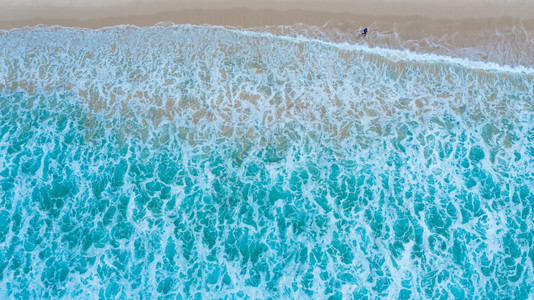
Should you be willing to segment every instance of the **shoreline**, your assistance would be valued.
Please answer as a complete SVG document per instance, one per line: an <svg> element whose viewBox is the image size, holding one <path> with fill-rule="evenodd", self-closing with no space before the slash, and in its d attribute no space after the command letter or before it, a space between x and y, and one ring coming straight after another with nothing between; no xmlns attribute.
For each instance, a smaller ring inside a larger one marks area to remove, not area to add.
<svg viewBox="0 0 534 300"><path fill-rule="evenodd" d="M114 9L107 13L114 16L94 18L94 13L102 8L91 8L87 10L87 18L75 19L73 15L68 14L71 18L53 18L44 10L41 18L7 20L0 18L0 31L35 26L55 26L78 27L94 29L119 25L133 25L141 27L153 26L158 23L170 22L176 24L209 25L231 26L237 29L248 29L271 32L284 35L302 35L307 37L323 39L335 42L364 43L370 46L375 46L416 51L491 62L513 66L518 65L529 67L534 66L534 15L527 19L506 16L494 17L450 18L444 13L441 18L429 16L405 16L386 7L378 5L377 9L382 9L382 15L364 14L354 14L348 8L346 12L313 11L298 9L283 10L271 9L242 8L218 10L213 8L207 9L184 9L150 14L150 10L142 14L136 15L130 10L123 11L121 17ZM369 33L364 41L359 32L365 27L369 28ZM161 10L159 6L153 9Z"/></svg>
<svg viewBox="0 0 534 300"><path fill-rule="evenodd" d="M378 0L372 2L368 0L335 0L325 4L318 0L305 1L299 0L266 2L258 0L230 0L225 2L214 0L203 0L192 2L185 0L172 1L168 0L114 0L110 2L102 0L93 0L89 3L78 0L20 0L15 5L6 0L0 0L0 29L9 29L42 24L51 26L56 25L74 27L97 28L126 24L141 26L150 26L160 22L172 22L176 24L202 24L250 27L276 25L292 25L298 23L313 25L323 25L326 21L344 22L356 19L378 20L389 19L424 19L436 22L444 22L493 19L510 19L534 24L534 2L523 0L510 0L506 5L493 0L468 0L470 1L452 0L446 4L435 1L412 0L404 1Z"/></svg>

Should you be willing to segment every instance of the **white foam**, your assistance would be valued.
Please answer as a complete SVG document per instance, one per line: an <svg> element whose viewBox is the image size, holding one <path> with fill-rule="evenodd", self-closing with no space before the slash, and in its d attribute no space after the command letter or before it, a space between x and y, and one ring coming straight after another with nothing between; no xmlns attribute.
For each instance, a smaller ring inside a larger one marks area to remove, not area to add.
<svg viewBox="0 0 534 300"><path fill-rule="evenodd" d="M333 279L344 267L371 292L374 285L369 279L394 238L391 226L401 214L410 215L422 229L425 242L434 232L427 219L433 212L415 213L413 197L402 198L407 191L422 194L434 188L436 199L423 204L441 210L447 198L459 209L466 192L460 161L469 155L469 149L484 142L478 130L481 123L493 122L504 132L492 144L503 144L506 133L517 137L512 146L530 145L527 132L533 116L528 106L533 88L522 72L517 72L519 80L513 82L501 66L467 60L456 61L451 57L333 42L211 26L173 25L169 30L146 30L131 26L102 29L80 34L67 28L67 33L38 27L45 33L34 35L17 31L0 62L10 80L35 83L40 94L48 84L58 89L45 94L31 108L13 97L13 105L6 108L9 117L1 120L18 130L0 138L0 165L9 168L14 156L6 151L14 136L22 135L25 124L31 124L33 110L52 114L30 129L36 138L45 137L49 150L43 144L26 142L25 147L41 147L46 154L65 142L63 129L57 130L58 115L70 116L66 131L78 127L86 141L66 147L64 160L51 160L47 168L49 174L60 173L64 164L69 166L76 178L90 179L118 163L120 149L116 138L123 135L136 154L127 154L129 166L157 164L158 154L181 153L176 157L168 157L186 173L191 182L171 184L171 194L177 198L174 211L139 216L134 195L157 177L126 175L120 194L131 195L126 214L136 231L135 236L150 244L149 234L168 240L172 218L183 218L186 229L193 232L195 259L205 264L209 250L196 226L195 211L204 212L201 197L187 200L191 190L210 192L215 177L230 188L234 174L239 181L269 189L275 184L286 190L297 189L293 203L277 199L262 216L256 197L250 193L243 199L260 227L272 233L273 244L287 239L312 248L316 245L324 250L337 240L347 241L347 248L355 257L350 267L340 263L338 254L333 254L326 268ZM449 257L435 252L427 241L422 246L429 263L421 267L411 255L411 244L407 244L402 255L379 264L389 273L408 271L414 274L412 295L424 295L414 287L427 269L451 263L453 270L458 270ZM289 225L284 240L276 230L276 218L285 218L284 209L288 204L309 214L310 222L317 216L328 216L328 221L320 231L312 225L299 235ZM245 290L252 296L266 290L263 280L259 288L245 287L250 265L241 265L238 260L227 262L222 254L218 259L227 264L234 290ZM487 157L477 166L505 188L500 172L526 174L530 165L526 160L499 166L490 165ZM224 159L224 173L220 178L210 172L208 153L203 157L203 146ZM277 287L281 290L289 285L288 278L298 278L302 264L288 261ZM156 275L163 262L163 252L154 250L154 263L144 262L147 274ZM71 282L85 281L87 294L100 289L103 282L87 278L95 268ZM343 198L337 195L350 191L358 195L357 211L343 208ZM310 169L309 178L295 188L289 180L291 173ZM78 200L90 199L92 194L89 180L80 180ZM250 162L263 166L265 174L247 178L245 165ZM458 216L450 229L474 232L475 222L462 223ZM320 291L331 285L314 270L313 288ZM154 291L158 283L155 276L140 275L144 281L143 289ZM258 229L240 220L238 210L228 209L228 214L235 214L236 225L256 233ZM417 62L404 68L401 75L393 74L391 62ZM272 271L278 261L273 247L264 258ZM505 162L513 162L513 152L500 146L497 150ZM366 211L381 213L379 225L370 225ZM172 117L156 126L151 121L168 109ZM434 77L433 69L420 65L436 63L440 74L451 77L445 80ZM326 213L313 197L324 192L328 208ZM505 229L506 220L495 217L489 223L498 230ZM474 75L473 69L500 73L488 79ZM376 226L389 226L388 237L375 237ZM264 161L266 150L275 149L280 160ZM12 62L20 57L36 53L26 66ZM399 293L403 277L397 275L390 291ZM113 250L109 244L104 248L92 248L94 255L103 255ZM360 230L340 230L341 218ZM176 99L169 109L155 99ZM241 92L261 96L253 104ZM177 266L192 267L182 254ZM185 210L179 208L197 199L199 205ZM202 110L205 115L192 125L193 115ZM334 162L340 171L333 179L329 179ZM445 144L451 145L452 151L440 159ZM405 201L397 207L388 202L393 197ZM205 275L192 288L204 289ZM161 230L151 224L152 219L163 220ZM67 81L75 83L69 92L62 89ZM348 62L337 53L350 50ZM48 70L42 79L37 71L41 66ZM222 127L232 128L232 134L222 135ZM108 190L101 195L112 200L115 195ZM161 136L171 136L166 142L154 143ZM364 178L357 186L349 183L360 176ZM95 264L110 264L111 255ZM100 108L90 101L109 101ZM214 246L220 249L224 237L219 237ZM121 248L127 245L132 252L133 245L121 240ZM24 182L29 175L19 175L17 182ZM117 44L117 51L110 55L113 42ZM398 194L393 194L395 184L400 185ZM110 109L122 109L109 116ZM20 197L31 195L28 188ZM306 58L298 65L298 55ZM495 243L500 243L502 236L496 236ZM294 297L305 297L299 290ZM339 192L329 189L330 182ZM0 42L10 39L0 35ZM340 135L346 125L350 130ZM177 240L178 254L182 244ZM404 128L411 133L398 133ZM366 250L356 245L369 245ZM469 70L457 72L457 67ZM177 276L174 270L167 276ZM407 149L399 152L399 145ZM490 211L489 204L481 204ZM249 67L256 62L260 67Z"/></svg>
<svg viewBox="0 0 534 300"><path fill-rule="evenodd" d="M296 37L277 35L265 32L256 32L244 30L230 29L229 30L245 35L252 36L268 37L275 39L280 39L291 42L300 43L313 43L349 51L360 51L366 53L378 55L394 62L405 61L410 61L428 63L443 63L463 67L469 69L491 71L514 73L534 74L534 69L531 67L502 65L492 62L476 61L467 59L434 54L432 53L423 53L413 52L409 50L405 50L391 49L379 47L370 47L364 44L337 43L304 37ZM191 27L196 25L187 25Z"/></svg>
<svg viewBox="0 0 534 300"><path fill-rule="evenodd" d="M226 31L247 36L269 38L295 43L309 43L328 47L332 47L347 51L357 51L369 54L373 54L387 59L393 62L403 62L401 61L428 63L441 63L476 70L526 74L530 75L534 74L534 68L520 65L503 65L493 62L480 61L431 53L414 52L407 49L403 50L378 47L370 47L365 44L353 44L345 42L341 43L299 36L278 35L269 32L253 31L231 27L208 25L176 24L166 22L154 25L154 27L161 27L181 29L209 28ZM17 28L8 30L0 30L0 34L4 34L22 30L26 31L48 29L71 29L85 31L104 31L112 29L142 29L148 27L141 27L133 25L120 25L105 27L98 29L91 29L76 27L65 27L59 26L43 27L38 25L34 27Z"/></svg>

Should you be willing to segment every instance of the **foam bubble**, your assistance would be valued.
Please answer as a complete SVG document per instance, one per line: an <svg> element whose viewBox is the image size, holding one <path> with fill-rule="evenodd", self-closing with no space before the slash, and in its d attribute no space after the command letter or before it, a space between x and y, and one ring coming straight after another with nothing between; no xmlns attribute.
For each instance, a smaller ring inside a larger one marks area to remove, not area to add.
<svg viewBox="0 0 534 300"><path fill-rule="evenodd" d="M166 26L144 27L123 26L92 30L55 27L3 32L0 37L3 47L0 59L0 183L0 216L6 221L0 225L0 288L12 297L129 297L158 295L172 297L333 297L369 295L373 297L505 297L526 298L533 279L528 240L532 229L531 211L533 154L534 90L532 69L435 55L208 26Z"/></svg>

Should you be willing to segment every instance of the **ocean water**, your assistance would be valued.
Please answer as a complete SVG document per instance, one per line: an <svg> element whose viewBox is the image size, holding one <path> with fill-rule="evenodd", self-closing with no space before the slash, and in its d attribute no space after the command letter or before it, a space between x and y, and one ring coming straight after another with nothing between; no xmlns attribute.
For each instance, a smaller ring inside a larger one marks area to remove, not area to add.
<svg viewBox="0 0 534 300"><path fill-rule="evenodd" d="M93 298L250 299L261 298L370 299L381 298L532 299L534 293L534 71L532 66L473 60L469 58L313 38L211 26L167 25L150 27L119 26L95 30L58 27L30 28L0 32L0 297L5 298Z"/></svg>

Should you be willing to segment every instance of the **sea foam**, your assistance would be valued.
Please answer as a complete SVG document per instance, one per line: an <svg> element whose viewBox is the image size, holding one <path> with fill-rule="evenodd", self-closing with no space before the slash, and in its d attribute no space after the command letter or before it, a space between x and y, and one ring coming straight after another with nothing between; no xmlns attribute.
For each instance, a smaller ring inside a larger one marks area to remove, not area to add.
<svg viewBox="0 0 534 300"><path fill-rule="evenodd" d="M532 297L533 276L534 130L534 81L532 68L400 50L212 26L175 25L150 27L120 26L96 30L50 27L5 31L0 34L0 190L0 288L7 297L127 298L160 296L182 298L305 298L346 297L439 298Z"/></svg>

